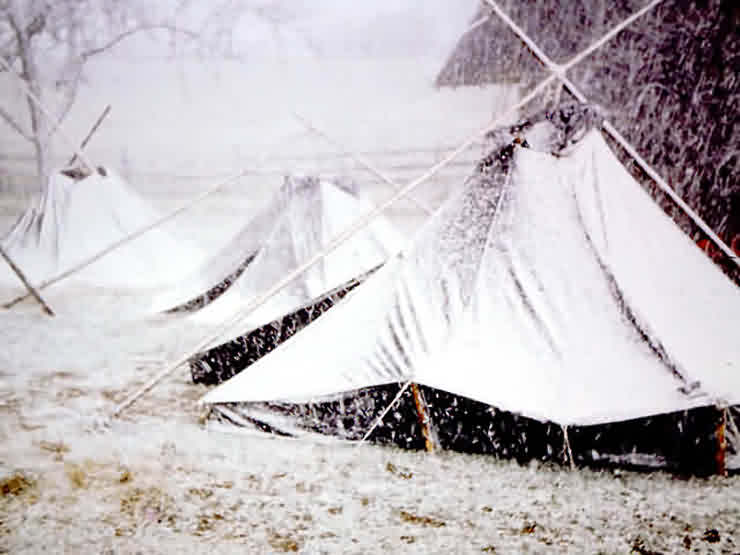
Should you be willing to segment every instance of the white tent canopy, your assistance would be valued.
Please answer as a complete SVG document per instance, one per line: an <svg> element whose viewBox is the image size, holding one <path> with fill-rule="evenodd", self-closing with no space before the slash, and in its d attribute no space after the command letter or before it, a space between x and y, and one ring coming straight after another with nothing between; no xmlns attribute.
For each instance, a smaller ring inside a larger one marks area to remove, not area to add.
<svg viewBox="0 0 740 555"><path fill-rule="evenodd" d="M30 207L1 241L3 247L20 267L32 283L36 284L53 277L85 261L125 237L143 228L161 217L149 204L128 186L122 178L109 170L103 175L98 171L78 181L60 173L53 174L37 205ZM201 262L202 254L197 248L161 229L152 229L142 238L138 238L108 254L78 273L71 276L68 281L103 287L153 288L177 281ZM21 288L17 278L7 268L0 271L0 285Z"/></svg>
<svg viewBox="0 0 740 555"><path fill-rule="evenodd" d="M567 425L588 425L641 417L721 402L740 403L740 293L655 204L621 165L597 131L590 131L566 156L558 157L515 146L510 170L471 179L460 194L446 203L421 232L410 249L387 264L334 309L249 368L206 395L205 403L277 401L300 402L369 386L411 380L531 417Z"/></svg>
<svg viewBox="0 0 740 555"><path fill-rule="evenodd" d="M358 194L349 184L313 177L289 176L266 208L244 227L211 264L204 264L204 270L218 266L223 271L232 267L250 253L257 255L226 293L191 316L198 321L210 324L224 321L242 310L257 296L325 247L360 216L372 210L372 205ZM325 258L238 325L221 336L218 341L223 342L296 309L332 289L382 264L403 247L402 239L388 221L381 218ZM196 272L176 294L180 301L193 294L191 284L203 281ZM230 264L222 263L229 258Z"/></svg>

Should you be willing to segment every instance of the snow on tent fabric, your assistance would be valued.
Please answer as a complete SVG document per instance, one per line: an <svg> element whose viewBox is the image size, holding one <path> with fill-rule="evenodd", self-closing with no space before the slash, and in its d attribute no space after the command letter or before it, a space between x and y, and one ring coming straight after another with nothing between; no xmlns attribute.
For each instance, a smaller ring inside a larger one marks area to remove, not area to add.
<svg viewBox="0 0 740 555"><path fill-rule="evenodd" d="M289 313L284 314L280 318L253 329L232 340L197 354L190 358L189 365L193 382L209 385L217 385L239 373L264 356L318 318L334 306L351 291L363 283L378 267L364 273Z"/></svg>
<svg viewBox="0 0 740 555"><path fill-rule="evenodd" d="M197 321L207 323L220 323L240 311L258 295L328 245L330 241L359 217L372 209L371 205L346 184L314 177L291 177L286 178L285 183L262 215L258 216L259 226L250 223L245 230L265 229L256 240L248 242L249 248L245 251L243 246L233 243L240 253L255 252L254 258L226 293L192 316ZM378 266L403 247L402 239L386 220L381 219L327 256L278 294L232 329L223 334L215 344L226 342L283 315L294 311L319 296Z"/></svg>
<svg viewBox="0 0 740 555"><path fill-rule="evenodd" d="M205 403L243 403L242 408L264 411L263 402L299 403L340 398L349 392L411 380L501 410L563 425L595 425L724 403L740 402L740 341L740 291L705 258L626 172L597 131L591 131L565 155L558 157L516 146L485 159L459 196L449 201L424 228L408 252L393 259L333 310L251 367L205 396Z"/></svg>
<svg viewBox="0 0 740 555"><path fill-rule="evenodd" d="M151 206L128 186L122 178L108 169L77 180L62 173L54 174L36 206L30 207L2 240L2 245L18 264L32 283L38 283L55 276L90 258L111 245L157 220L160 216ZM136 239L108 254L68 279L100 287L155 288L177 281L184 274L190 273L202 259L200 251L161 229L152 229L141 239ZM0 283L14 287L18 285L16 277L3 270L0 274Z"/></svg>
<svg viewBox="0 0 740 555"><path fill-rule="evenodd" d="M211 256L192 272L186 276L174 287L160 293L154 300L153 308L154 312L190 312L201 309L224 293L240 278L247 266L251 263L263 244L268 240L270 231L285 210L289 200L290 179L286 182L275 197L230 239L215 255Z"/></svg>

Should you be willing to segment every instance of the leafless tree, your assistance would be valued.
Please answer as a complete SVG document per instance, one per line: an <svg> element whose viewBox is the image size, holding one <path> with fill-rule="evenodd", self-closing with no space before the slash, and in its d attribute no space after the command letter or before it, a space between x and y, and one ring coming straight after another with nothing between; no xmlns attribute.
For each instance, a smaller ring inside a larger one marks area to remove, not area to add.
<svg viewBox="0 0 740 555"><path fill-rule="evenodd" d="M0 57L6 64L0 64L0 72L6 71L5 66L9 66L35 97L54 107L56 121L51 121L33 99L26 95L24 113L13 113L0 102L0 118L21 137L32 144L38 180L45 185L49 174L52 154L51 139L73 106L86 63L92 58L108 51L132 35L157 32L169 34L173 53L195 52L224 57L240 57L245 54L234 48L234 35L250 16L268 25L277 43L283 30L307 13L307 9L282 0L221 0L205 3L194 0L172 0L155 3L130 0L0 0Z"/></svg>
<svg viewBox="0 0 740 555"><path fill-rule="evenodd" d="M32 144L38 178L45 184L49 173L51 155L51 139L56 132L59 124L67 115L74 103L85 65L88 60L109 50L128 37L138 33L158 30L171 33L183 33L191 37L194 33L176 27L166 18L159 20L150 20L146 10L134 3L108 0L0 0L0 55L5 63L0 67L0 71L12 71L21 79L27 89L42 103L55 106L55 121L50 121L36 101L26 94L26 113L12 113L6 106L0 105L0 117L21 137Z"/></svg>

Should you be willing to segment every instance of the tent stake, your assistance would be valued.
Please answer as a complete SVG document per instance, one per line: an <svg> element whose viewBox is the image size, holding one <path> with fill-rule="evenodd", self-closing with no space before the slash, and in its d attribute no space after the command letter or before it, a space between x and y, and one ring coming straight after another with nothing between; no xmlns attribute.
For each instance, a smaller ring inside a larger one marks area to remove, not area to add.
<svg viewBox="0 0 740 555"><path fill-rule="evenodd" d="M425 400L417 384L415 383L411 383L411 389L414 399L418 419L425 442L425 447L427 452L435 452L436 446L431 427L431 421Z"/></svg>
<svg viewBox="0 0 740 555"><path fill-rule="evenodd" d="M565 461L569 462L571 470L575 470L575 465L570 443L569 438L567 426L561 426L563 434L563 439L564 443L563 452Z"/></svg>
<svg viewBox="0 0 740 555"><path fill-rule="evenodd" d="M716 473L721 476L727 476L726 457L726 449L727 445L726 438L727 413L729 409L726 407L721 407L720 409L722 417L717 427L715 435L717 442L717 450L715 455L716 467Z"/></svg>
<svg viewBox="0 0 740 555"><path fill-rule="evenodd" d="M45 313L50 316L54 316L54 312L41 296L31 283L28 280L22 271L14 262L3 248L0 245L0 255L6 262L24 285L31 295L42 307Z"/></svg>

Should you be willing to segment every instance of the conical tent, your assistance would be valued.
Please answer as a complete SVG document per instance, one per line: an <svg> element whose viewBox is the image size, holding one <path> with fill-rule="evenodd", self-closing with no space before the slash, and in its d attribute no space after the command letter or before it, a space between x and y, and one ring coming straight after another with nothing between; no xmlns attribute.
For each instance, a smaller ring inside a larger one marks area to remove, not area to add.
<svg viewBox="0 0 740 555"><path fill-rule="evenodd" d="M118 241L156 221L161 216L149 204L128 186L122 178L109 170L102 170L78 180L61 173L53 174L37 205L30 207L2 240L2 246L19 265L32 283L38 283L58 275L91 258ZM183 274L190 273L202 259L201 251L160 228L148 231L145 240L137 239L115 250L69 278L69 280L102 287L148 288L161 287L179 280ZM0 274L0 284L12 286L19 286L16 277L3 270Z"/></svg>
<svg viewBox="0 0 740 555"><path fill-rule="evenodd" d="M740 341L740 293L665 215L619 163L598 131L591 131L565 154L556 156L513 145L485 159L459 195L447 202L418 236L410 250L392 260L329 313L203 399L207 403L243 403L262 411L261 402L302 403L335 398L370 387L412 381L502 410L566 426L604 424L717 404L734 404L740 402Z"/></svg>
<svg viewBox="0 0 740 555"><path fill-rule="evenodd" d="M256 238L248 242L250 248L246 250L234 240L234 248L240 248L242 253L253 252L254 258L225 294L192 316L202 323L220 323L238 313L258 295L328 245L329 241L346 228L355 220L372 209L372 205L357 194L349 184L319 178L290 176L286 178L285 183L263 213L257 217L259 225L250 223L245 229L258 231ZM220 342L227 341L287 313L291 312L330 290L378 266L403 247L402 240L390 223L382 218L329 255L254 313L236 327L221 335Z"/></svg>

